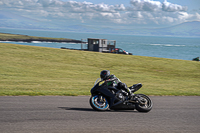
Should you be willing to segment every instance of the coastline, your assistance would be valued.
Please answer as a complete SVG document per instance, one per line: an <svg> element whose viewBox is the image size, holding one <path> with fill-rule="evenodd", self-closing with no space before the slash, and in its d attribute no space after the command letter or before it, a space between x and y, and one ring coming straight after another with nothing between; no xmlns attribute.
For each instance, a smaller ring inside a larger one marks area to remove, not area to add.
<svg viewBox="0 0 200 133"><path fill-rule="evenodd" d="M46 37L55 38L68 38L76 40L80 40L84 43L70 43L69 41L65 43L65 42L61 43L53 42L48 42L32 41L31 43L23 42L5 41L5 43L12 43L25 45L38 46L56 48L61 48L61 47L78 49L82 48L80 44L84 44L83 47L84 49L86 46L84 42L86 42L86 38L99 38L112 40L116 40L117 44L117 47L119 47L126 50L131 53L135 55L154 57L158 57L171 59L190 60L191 60L196 57L199 57L199 46L200 38L196 38L168 37L160 37L162 36L157 37L137 36L123 35L119 35L97 34L92 34L88 33L84 34L79 32L78 33L58 31L44 31L40 30L16 29L1 29L0 33L5 33L18 34L32 36ZM2 43L4 43L3 40Z"/></svg>
<svg viewBox="0 0 200 133"><path fill-rule="evenodd" d="M82 43L82 41L78 40L71 39L65 38L56 38L42 37L32 36L24 35L16 34L4 33L0 33L0 41L7 41L22 42L31 42L35 41L46 42L56 42L60 43L64 42L69 43Z"/></svg>

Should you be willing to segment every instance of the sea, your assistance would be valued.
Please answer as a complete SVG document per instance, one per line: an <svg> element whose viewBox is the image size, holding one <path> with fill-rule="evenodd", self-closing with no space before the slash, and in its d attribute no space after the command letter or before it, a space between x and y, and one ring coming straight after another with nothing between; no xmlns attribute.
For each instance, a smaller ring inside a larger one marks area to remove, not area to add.
<svg viewBox="0 0 200 133"><path fill-rule="evenodd" d="M121 48L126 51L133 54L134 55L145 56L154 57L165 58L174 59L187 60L191 60L196 57L200 57L200 37L186 37L164 36L152 36L130 35L108 34L86 33L81 33L58 31L36 30L13 29L4 28L0 28L0 33L23 34L23 35L36 36L45 37L62 38L66 38L80 40L87 41L87 38L95 38L111 40L115 40L116 42L116 46L117 48ZM71 49L81 49L81 44L71 43L65 43L45 42L34 41L30 43L22 42L3 42L6 43L11 43L23 45L39 46L41 47L58 48L65 47ZM82 44L82 48L87 48L87 44L83 45Z"/></svg>

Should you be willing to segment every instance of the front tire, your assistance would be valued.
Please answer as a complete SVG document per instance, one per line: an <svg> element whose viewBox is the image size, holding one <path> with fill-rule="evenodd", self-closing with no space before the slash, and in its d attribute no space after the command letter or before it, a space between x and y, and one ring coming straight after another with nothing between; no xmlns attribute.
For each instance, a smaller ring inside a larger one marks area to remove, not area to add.
<svg viewBox="0 0 200 133"><path fill-rule="evenodd" d="M138 101L140 102L135 105L137 111L142 112L148 112L152 109L153 105L153 103L149 97L143 94L137 94L137 96L136 96L139 100Z"/></svg>
<svg viewBox="0 0 200 133"><path fill-rule="evenodd" d="M104 111L108 110L109 106L107 99L103 96L99 95L94 95L96 96L92 96L90 99L90 104L93 109L97 111Z"/></svg>

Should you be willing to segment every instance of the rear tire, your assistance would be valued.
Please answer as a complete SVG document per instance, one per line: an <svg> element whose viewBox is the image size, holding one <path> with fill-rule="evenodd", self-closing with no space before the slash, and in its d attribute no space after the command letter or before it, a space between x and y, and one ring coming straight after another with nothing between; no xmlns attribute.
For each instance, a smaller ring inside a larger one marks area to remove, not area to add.
<svg viewBox="0 0 200 133"><path fill-rule="evenodd" d="M141 102L142 103L137 103L135 106L137 111L142 112L148 112L152 109L153 105L153 103L149 97L143 94L137 94L137 97L142 100L140 100Z"/></svg>
<svg viewBox="0 0 200 133"><path fill-rule="evenodd" d="M107 99L103 96L95 95L96 96L92 96L90 99L90 104L93 109L97 111L104 111L108 110L109 106ZM101 99L98 98L101 97Z"/></svg>

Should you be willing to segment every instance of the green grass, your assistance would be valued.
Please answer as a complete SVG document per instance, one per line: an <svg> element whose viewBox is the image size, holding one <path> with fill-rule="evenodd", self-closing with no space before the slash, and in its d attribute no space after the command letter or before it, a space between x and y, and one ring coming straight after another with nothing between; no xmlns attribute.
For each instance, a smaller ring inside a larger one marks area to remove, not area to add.
<svg viewBox="0 0 200 133"><path fill-rule="evenodd" d="M71 41L74 39L60 38L55 38L41 37L32 36L24 35L14 34L0 33L0 40L3 41L16 41L14 40L23 41L29 41L33 40L34 42L34 40L39 41L53 41L51 40L58 41Z"/></svg>
<svg viewBox="0 0 200 133"><path fill-rule="evenodd" d="M107 69L111 71L111 73L116 75L120 80L130 86L135 83L142 83L143 87L136 93L143 93L149 95L193 95L200 96L200 62L182 60L178 60L159 58L139 56L126 55L81 51L61 49L48 48L28 46L0 43L0 96L11 95L29 95L33 96L38 95L90 95L90 90L93 86L95 81L99 76L101 70Z"/></svg>

